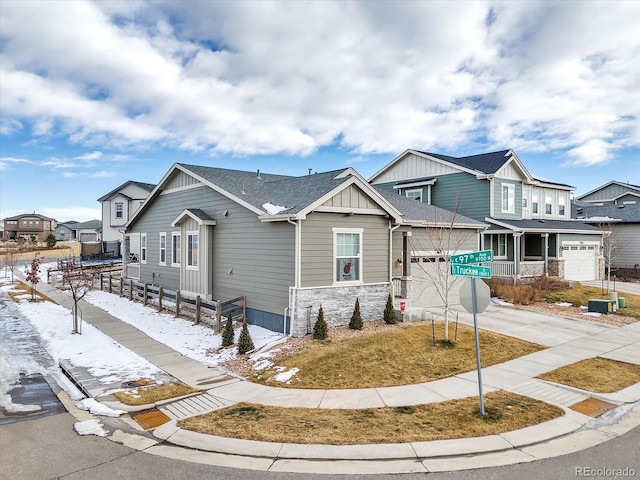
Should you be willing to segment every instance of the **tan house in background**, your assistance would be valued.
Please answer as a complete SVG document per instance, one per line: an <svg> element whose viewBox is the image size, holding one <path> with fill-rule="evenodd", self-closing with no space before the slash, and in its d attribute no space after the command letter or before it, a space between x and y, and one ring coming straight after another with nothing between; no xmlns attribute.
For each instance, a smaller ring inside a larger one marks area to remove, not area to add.
<svg viewBox="0 0 640 480"><path fill-rule="evenodd" d="M4 218L4 240L17 240L21 238L28 240L34 237L39 241L43 241L51 234L55 234L56 220L33 212L34 213L23 214Z"/></svg>

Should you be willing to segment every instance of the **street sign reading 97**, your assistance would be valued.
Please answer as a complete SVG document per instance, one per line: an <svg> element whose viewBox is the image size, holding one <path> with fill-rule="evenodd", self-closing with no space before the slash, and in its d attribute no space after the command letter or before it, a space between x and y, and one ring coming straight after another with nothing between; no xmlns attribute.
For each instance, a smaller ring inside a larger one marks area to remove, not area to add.
<svg viewBox="0 0 640 480"><path fill-rule="evenodd" d="M450 260L451 264L456 264L467 265L472 264L489 262L493 261L493 256L491 250L484 250L463 254L451 255Z"/></svg>

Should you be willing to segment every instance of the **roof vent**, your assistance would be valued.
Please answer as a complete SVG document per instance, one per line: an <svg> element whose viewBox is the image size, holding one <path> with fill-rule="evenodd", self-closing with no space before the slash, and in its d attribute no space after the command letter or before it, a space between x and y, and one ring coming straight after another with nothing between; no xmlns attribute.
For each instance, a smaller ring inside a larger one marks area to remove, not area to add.
<svg viewBox="0 0 640 480"><path fill-rule="evenodd" d="M538 220L539 223L546 223L546 221L542 219Z"/></svg>
<svg viewBox="0 0 640 480"><path fill-rule="evenodd" d="M626 206L623 204L619 205L618 204L618 208L623 208Z"/></svg>
<svg viewBox="0 0 640 480"><path fill-rule="evenodd" d="M577 208L577 212L578 214L582 214L583 213L583 209L581 208Z"/></svg>
<svg viewBox="0 0 640 480"><path fill-rule="evenodd" d="M261 179L260 172L259 168L257 171L257 178L260 179Z"/></svg>

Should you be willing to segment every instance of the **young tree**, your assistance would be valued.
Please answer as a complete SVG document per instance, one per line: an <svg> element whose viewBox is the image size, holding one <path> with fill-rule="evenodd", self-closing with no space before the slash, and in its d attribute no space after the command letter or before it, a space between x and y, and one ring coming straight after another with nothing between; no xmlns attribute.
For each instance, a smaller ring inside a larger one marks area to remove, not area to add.
<svg viewBox="0 0 640 480"><path fill-rule="evenodd" d="M356 330L362 330L364 325L360 310L359 300L357 297L354 310L349 323L349 328Z"/></svg>
<svg viewBox="0 0 640 480"><path fill-rule="evenodd" d="M234 332L232 315L231 312L228 316L222 336L222 347L226 347L230 346L234 344L234 338L235 332Z"/></svg>
<svg viewBox="0 0 640 480"><path fill-rule="evenodd" d="M320 306L316 322L314 323L313 330L313 339L320 340L326 340L328 333L328 324L324 318L324 314L322 306Z"/></svg>
<svg viewBox="0 0 640 480"><path fill-rule="evenodd" d="M32 284L31 292L31 301L35 301L36 287L40 280L39 276L41 260L38 253L36 253L31 263L29 268L26 273L26 280Z"/></svg>
<svg viewBox="0 0 640 480"><path fill-rule="evenodd" d="M52 248L55 246L57 242L55 237L53 234L49 234L46 238L46 244L48 248Z"/></svg>
<svg viewBox="0 0 640 480"><path fill-rule="evenodd" d="M19 257L18 253L18 248L14 247L8 247L5 253L5 272L7 268L11 273L11 283L14 284L14 273L17 266Z"/></svg>
<svg viewBox="0 0 640 480"><path fill-rule="evenodd" d="M443 302L444 310L444 340L449 342L450 297L453 290L461 281L462 277L452 276L450 257L454 254L477 250L477 230L472 229L475 225L465 225L465 218L460 215L457 208L452 211L447 211L433 206L433 220L427 222L424 229L419 231L415 230L410 243L413 251L421 252L423 258L427 258L427 262L411 263L412 268L419 268L421 275L427 279L429 284L428 288L432 288L439 299ZM419 296L421 292L414 290L414 297Z"/></svg>
<svg viewBox="0 0 640 480"><path fill-rule="evenodd" d="M93 287L93 276L80 268L78 269L74 258L71 256L61 261L62 277L62 288L70 292L74 303L73 308L73 323L72 334L81 334L81 328L79 318L79 303Z"/></svg>
<svg viewBox="0 0 640 480"><path fill-rule="evenodd" d="M391 294L389 294L385 308L384 312L384 316L383 316L385 323L390 324L397 324L396 315Z"/></svg>
<svg viewBox="0 0 640 480"><path fill-rule="evenodd" d="M246 320L243 324L241 333L239 337L238 344L238 352L241 354L245 354L249 352L255 348L249 332Z"/></svg>
<svg viewBox="0 0 640 480"><path fill-rule="evenodd" d="M621 221L614 219L609 219L598 224L598 228L603 232L602 253L604 259L606 271L607 293L610 291L610 285L612 265L621 258L622 251L629 245L623 243L620 236L616 234L617 223Z"/></svg>

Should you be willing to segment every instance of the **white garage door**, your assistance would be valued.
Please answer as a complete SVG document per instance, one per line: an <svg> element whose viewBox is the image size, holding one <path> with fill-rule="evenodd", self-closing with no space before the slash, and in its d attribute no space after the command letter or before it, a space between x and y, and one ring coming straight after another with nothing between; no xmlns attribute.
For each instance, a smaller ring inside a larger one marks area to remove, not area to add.
<svg viewBox="0 0 640 480"><path fill-rule="evenodd" d="M413 282L413 297L412 306L429 308L432 307L444 307L444 301L439 294L434 284L437 283L443 283L438 279L442 279L447 264L443 262L436 264L433 257L413 257L411 267L411 275ZM460 305L459 292L462 277L455 277L449 276L450 285L448 298L450 306L456 305Z"/></svg>
<svg viewBox="0 0 640 480"><path fill-rule="evenodd" d="M598 280L599 253L597 244L578 243L562 242L562 256L565 260L565 280L583 281Z"/></svg>

